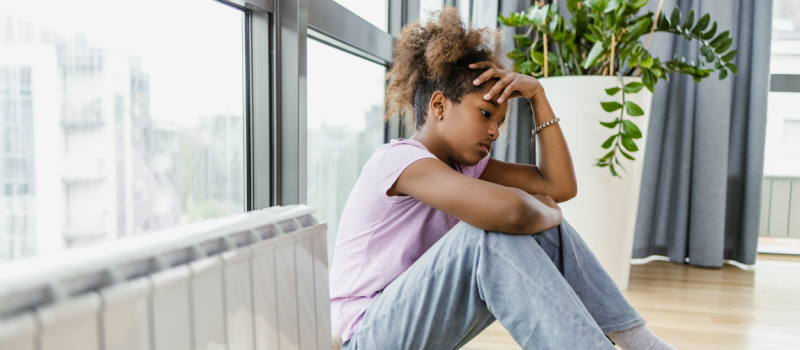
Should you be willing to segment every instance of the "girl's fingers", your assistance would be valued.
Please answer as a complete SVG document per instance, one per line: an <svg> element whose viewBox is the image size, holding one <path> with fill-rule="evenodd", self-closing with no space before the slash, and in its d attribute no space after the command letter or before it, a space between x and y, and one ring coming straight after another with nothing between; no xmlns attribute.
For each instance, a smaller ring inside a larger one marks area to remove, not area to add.
<svg viewBox="0 0 800 350"><path fill-rule="evenodd" d="M512 80L505 88L500 96L498 97L497 102L498 104L503 102L504 101L508 100L508 99L516 90L517 81L516 80Z"/></svg>
<svg viewBox="0 0 800 350"><path fill-rule="evenodd" d="M498 81L489 91L484 97L485 100L490 100L494 96L499 93L511 83L514 79L513 75L511 75L503 78Z"/></svg>
<svg viewBox="0 0 800 350"><path fill-rule="evenodd" d="M481 74L478 78L473 81L473 84L477 86L490 79L495 77L500 78L504 77L503 76L503 72L495 68L490 68Z"/></svg>
<svg viewBox="0 0 800 350"><path fill-rule="evenodd" d="M488 61L480 61L482 62L477 62L469 65L469 67L474 69L477 68L487 68L485 67L492 68L497 68L492 62Z"/></svg>

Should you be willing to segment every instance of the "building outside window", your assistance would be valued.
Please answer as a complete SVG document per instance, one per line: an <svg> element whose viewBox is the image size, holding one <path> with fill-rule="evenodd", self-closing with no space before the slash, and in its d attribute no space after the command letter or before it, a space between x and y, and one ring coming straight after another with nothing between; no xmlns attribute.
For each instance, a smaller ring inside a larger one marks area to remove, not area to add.
<svg viewBox="0 0 800 350"><path fill-rule="evenodd" d="M385 84L383 80L386 70L384 66L361 58L313 39L308 39L308 178L307 185L308 205L317 210L316 218L328 222L328 259L332 262L334 245L340 218L347 200L365 163L384 141L383 107Z"/></svg>
<svg viewBox="0 0 800 350"><path fill-rule="evenodd" d="M0 13L0 135L2 142L0 176L0 262L56 252L66 249L156 231L183 224L245 211L244 167L243 12L212 0L147 0L135 2L115 0L71 0L67 1L4 1ZM181 17L181 26L174 26L175 14L191 7L193 15ZM123 16L97 16L98 10L127 13Z"/></svg>
<svg viewBox="0 0 800 350"><path fill-rule="evenodd" d="M772 77L772 86L768 98L767 131L765 150L764 177L759 252L767 252L800 254L800 185L800 107L800 28L800 2L789 0L773 0L773 27L771 48L770 73Z"/></svg>

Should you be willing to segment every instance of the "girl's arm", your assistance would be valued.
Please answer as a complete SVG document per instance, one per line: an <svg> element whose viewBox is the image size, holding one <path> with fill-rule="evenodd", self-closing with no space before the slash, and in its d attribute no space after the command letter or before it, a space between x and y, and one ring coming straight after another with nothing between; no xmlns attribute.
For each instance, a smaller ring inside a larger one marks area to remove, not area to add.
<svg viewBox="0 0 800 350"><path fill-rule="evenodd" d="M504 162L491 158L482 174L480 179L505 186L517 188L531 194L542 194L550 196L558 203L574 198L577 194L577 183L570 152L558 122L541 130L537 135L538 142L537 153L538 166ZM497 103L515 97L526 97L530 102L533 110L535 127L555 118L555 117L541 85L534 77L519 74L494 67L480 76L475 85L492 78L501 78L498 82L490 91L487 100L499 95ZM487 67L484 62L475 64L475 68Z"/></svg>
<svg viewBox="0 0 800 350"><path fill-rule="evenodd" d="M428 205L481 229L516 234L532 234L546 230L558 225L562 219L561 211L551 197L539 195L532 195L520 189L508 187L470 177L457 172L440 160L432 158L425 158L412 163L403 171L387 194L413 197Z"/></svg>

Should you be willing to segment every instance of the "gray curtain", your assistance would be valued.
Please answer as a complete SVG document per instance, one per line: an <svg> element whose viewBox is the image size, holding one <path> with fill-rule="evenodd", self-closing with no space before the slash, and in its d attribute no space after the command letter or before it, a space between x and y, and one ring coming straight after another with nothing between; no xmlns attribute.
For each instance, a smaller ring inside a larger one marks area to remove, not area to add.
<svg viewBox="0 0 800 350"><path fill-rule="evenodd" d="M661 81L656 88L651 113L633 253L633 258L642 258L654 255L668 256L671 261L706 267L721 267L724 258L751 265L755 263L759 223L765 140L772 14L772 0L666 0L663 7L669 14L677 3L684 14L693 8L696 18L707 12L718 22L718 33L729 29L734 40L733 48L739 51L735 61L739 73L720 82L715 75L698 84L685 76L671 75L669 83ZM674 55L694 59L698 57L699 45L680 37L657 32L649 49L658 57L669 59ZM651 0L646 9L655 12L659 1Z"/></svg>

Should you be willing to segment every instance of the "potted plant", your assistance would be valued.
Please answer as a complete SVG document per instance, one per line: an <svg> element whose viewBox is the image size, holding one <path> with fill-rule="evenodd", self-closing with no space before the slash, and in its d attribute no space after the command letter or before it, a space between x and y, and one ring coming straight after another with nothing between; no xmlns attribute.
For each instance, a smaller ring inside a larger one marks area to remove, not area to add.
<svg viewBox="0 0 800 350"><path fill-rule="evenodd" d="M622 290L627 288L631 253L643 163L642 156L634 157L645 145L652 92L659 79L668 80L668 73L687 74L698 82L718 70L720 79L738 70L733 62L737 51L731 49L732 39L727 31L717 34L718 28L707 13L696 20L693 10L684 15L677 6L669 16L661 13L663 1L659 4L657 12L638 13L649 0L561 0L571 16L561 16L556 0L550 5L542 0L525 11L498 18L504 26L526 28L526 34L514 35L515 47L507 54L514 62L514 71L539 78L555 112L561 119L562 128L573 156L575 168L578 178L579 196L561 205L566 217L587 242ZM653 32L671 33L699 43L701 57L694 58L674 57L668 60L652 56L648 49ZM646 34L650 34L645 43L640 39Z"/></svg>

